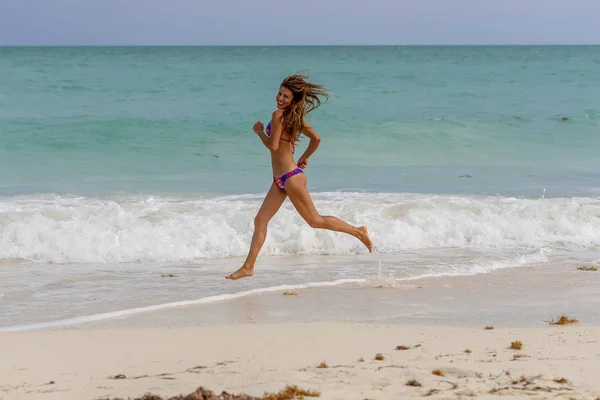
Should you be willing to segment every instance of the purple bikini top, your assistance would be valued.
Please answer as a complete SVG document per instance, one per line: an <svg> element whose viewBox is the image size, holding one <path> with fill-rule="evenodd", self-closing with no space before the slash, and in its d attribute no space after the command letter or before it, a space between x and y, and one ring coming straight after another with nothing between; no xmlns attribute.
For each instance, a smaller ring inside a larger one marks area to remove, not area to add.
<svg viewBox="0 0 600 400"><path fill-rule="evenodd" d="M265 134L270 138L271 128L271 123L269 122L265 130ZM284 141L292 143L293 149L293 153L295 153L295 143L288 139L280 138L281 141Z"/></svg>

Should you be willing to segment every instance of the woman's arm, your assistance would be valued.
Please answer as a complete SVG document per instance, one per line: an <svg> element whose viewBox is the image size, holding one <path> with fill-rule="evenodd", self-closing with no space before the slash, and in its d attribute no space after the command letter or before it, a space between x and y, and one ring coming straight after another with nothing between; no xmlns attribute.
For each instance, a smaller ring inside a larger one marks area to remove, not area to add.
<svg viewBox="0 0 600 400"><path fill-rule="evenodd" d="M277 110L273 112L271 123L270 137L265 134L263 130L263 124L259 122L255 123L253 130L259 137L263 143L269 150L273 151L277 151L279 144L279 140L281 136L282 128L281 122L282 110Z"/></svg>
<svg viewBox="0 0 600 400"><path fill-rule="evenodd" d="M298 160L298 168L304 169L308 164L308 158L316 151L319 146L321 141L320 137L314 129L309 125L305 123L302 129L302 133L309 137L310 141L308 146L306 150Z"/></svg>

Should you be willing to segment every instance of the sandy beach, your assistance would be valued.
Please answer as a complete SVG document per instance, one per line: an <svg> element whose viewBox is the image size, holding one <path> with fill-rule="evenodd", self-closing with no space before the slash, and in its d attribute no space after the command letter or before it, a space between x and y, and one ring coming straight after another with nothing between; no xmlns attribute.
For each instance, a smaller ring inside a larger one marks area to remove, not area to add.
<svg viewBox="0 0 600 400"><path fill-rule="evenodd" d="M136 329L73 330L7 333L0 335L0 398L4 400L29 399L92 399L133 398L149 392L164 396L189 393L202 386L216 392L243 393L259 396L266 392L276 392L288 385L297 385L303 389L319 391L322 399L394 399L427 396L435 398L497 397L587 399L600 397L600 383L597 378L597 367L600 363L599 328L580 326L550 326L535 328L461 328L426 326L400 326L342 323L308 323L304 324L267 324L161 329L146 328ZM510 349L512 342L522 342L522 350ZM412 379L422 386L406 386ZM406 346L407 350L397 350L397 346ZM379 352L383 360L375 359Z"/></svg>
<svg viewBox="0 0 600 400"><path fill-rule="evenodd" d="M407 399L425 396L432 398L531 398L600 399L600 382L597 378L600 349L597 309L600 299L597 289L600 274L567 266L502 269L492 273L458 277L437 277L386 285L377 280L366 284L296 290L283 297L284 291L257 294L201 305L171 308L50 329L0 332L0 400L35 399L61 400L104 399L136 399L149 392L165 398L181 394L186 395L201 387L216 392L243 393L260 398L266 393L277 393L289 384L320 393L322 399ZM579 319L580 323L560 326L547 324L562 314ZM521 349L511 349L513 342L521 342ZM422 386L406 385L413 380Z"/></svg>

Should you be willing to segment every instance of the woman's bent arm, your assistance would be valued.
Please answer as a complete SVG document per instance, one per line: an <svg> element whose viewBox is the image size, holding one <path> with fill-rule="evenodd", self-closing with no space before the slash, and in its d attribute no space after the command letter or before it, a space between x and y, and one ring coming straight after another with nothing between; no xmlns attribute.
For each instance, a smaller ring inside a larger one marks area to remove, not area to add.
<svg viewBox="0 0 600 400"><path fill-rule="evenodd" d="M310 138L310 142L306 150L298 160L306 160L316 151L319 146L321 141L320 137L314 129L310 125L305 124L302 129L302 133L306 135L306 136Z"/></svg>

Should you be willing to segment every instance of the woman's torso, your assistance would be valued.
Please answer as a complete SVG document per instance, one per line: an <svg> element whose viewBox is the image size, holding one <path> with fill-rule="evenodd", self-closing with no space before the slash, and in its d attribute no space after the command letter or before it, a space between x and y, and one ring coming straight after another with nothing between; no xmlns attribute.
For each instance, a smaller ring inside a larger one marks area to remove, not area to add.
<svg viewBox="0 0 600 400"><path fill-rule="evenodd" d="M274 176L281 176L298 167L293 158L294 148L294 142L287 134L282 133L280 138L278 147L276 151L271 150L271 158L273 173ZM271 123L269 123L266 128L266 133L268 137L270 137Z"/></svg>

